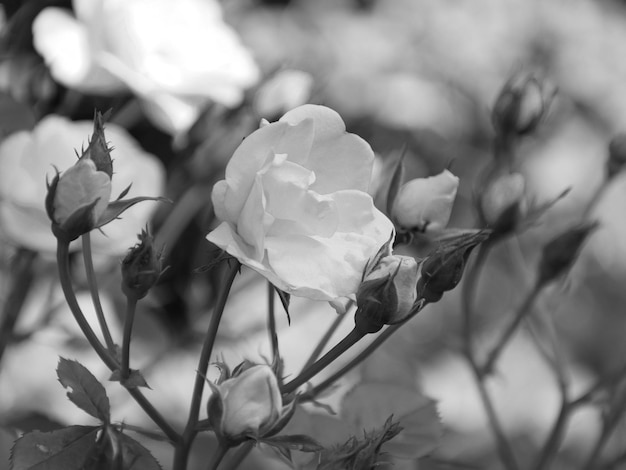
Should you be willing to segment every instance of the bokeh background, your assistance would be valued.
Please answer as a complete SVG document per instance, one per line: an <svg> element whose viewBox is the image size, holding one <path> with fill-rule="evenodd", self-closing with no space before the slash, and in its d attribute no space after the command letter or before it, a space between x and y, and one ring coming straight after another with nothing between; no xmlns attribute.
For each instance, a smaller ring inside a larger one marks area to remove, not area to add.
<svg viewBox="0 0 626 470"><path fill-rule="evenodd" d="M518 171L526 176L528 199L546 203L567 188L572 190L530 229L502 244L492 254L479 284L475 336L480 344L491 342L531 285L542 246L553 234L582 219L594 194L604 185L609 140L626 129L626 5L620 1L564 0L233 0L221 3L225 23L232 27L259 67L259 83L248 87L241 105L229 106L208 100L190 132L174 135L152 121L134 103L133 91L110 95L78 91L56 81L33 45L31 24L45 6L73 7L68 1L4 1L0 71L0 135L5 139L20 130L29 130L46 115L59 114L72 120L91 120L94 108L113 109L113 123L121 127L164 168L161 193L175 202L170 207L151 206L150 222L159 240L165 242L168 270L140 310L132 358L153 388L149 395L166 416L181 424L187 407L201 335L206 326L220 272L204 268L216 254L203 237L214 224L209 201L210 190L240 140L256 128L261 116L273 121L290 106L306 102L323 104L338 111L350 130L369 142L379 158L372 188L382 194L393 164L403 150L408 178L429 176L449 167L461 180L450 227L476 228L475 196L480 193L479 176L492 158L493 132L490 115L498 92L511 75L525 70L534 72L559 90L546 119L535 135L522 140L516 150ZM395 469L500 468L474 381L459 351L460 303L457 289L407 323L386 345L346 379L337 396L360 379L413 387L435 400L444 430L436 448L426 459L395 461ZM621 173L606 187L590 215L601 222L566 279L542 293L534 313L552 317L574 391L582 389L626 362L626 173ZM49 429L60 424L89 422L90 418L71 406L54 375L58 355L79 359L103 380L108 376L79 335L59 293L52 259L44 253L34 259L32 279L13 338L0 362L0 462L6 461L14 430ZM544 441L559 410L559 396L555 378L524 329L508 346L489 385L504 427L526 469ZM217 347L228 363L261 358L269 353L265 324L267 287L260 278L244 270L230 300ZM281 316L279 333L288 371L302 366L314 344L310 338L322 334L337 314L328 306L294 298L290 327ZM554 468L573 468L585 458L600 431L602 404L583 408L572 417ZM105 308L119 324L122 307L118 269L122 253L103 253L98 265ZM2 297L8 298L15 273L12 262L21 246L11 230L1 226ZM148 424L142 413L115 384L107 386L117 418L132 424ZM620 424L605 449L606 460L626 453L626 429ZM270 454L254 450L243 468L280 468ZM171 457L167 446L146 442L167 469ZM201 468L212 443L197 446L192 468ZM198 62L214 60L203 47L196 47ZM286 70L299 71L281 83L270 80ZM402 250L423 257L417 243ZM350 318L337 329L336 339L350 327ZM339 407L340 399L330 396L325 401Z"/></svg>

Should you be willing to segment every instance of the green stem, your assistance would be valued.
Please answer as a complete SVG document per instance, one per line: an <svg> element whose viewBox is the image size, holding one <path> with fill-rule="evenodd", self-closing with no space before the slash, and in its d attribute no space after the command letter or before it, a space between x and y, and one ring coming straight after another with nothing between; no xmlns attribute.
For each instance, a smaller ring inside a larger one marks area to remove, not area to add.
<svg viewBox="0 0 626 470"><path fill-rule="evenodd" d="M537 283L527 295L515 314L513 319L500 337L498 341L489 352L483 367L479 369L482 375L486 375L491 373L495 363L500 356L503 350L523 320L523 319L527 317L541 290L542 286Z"/></svg>
<svg viewBox="0 0 626 470"><path fill-rule="evenodd" d="M24 248L18 249L12 262L11 271L11 277L12 281L9 288L9 292L3 307L0 323L0 363L7 345L12 341L14 329L23 305L34 279L33 265L38 253L34 251Z"/></svg>
<svg viewBox="0 0 626 470"><path fill-rule="evenodd" d="M361 332L355 326L344 338L322 357L310 366L302 371L296 378L284 385L281 389L281 394L288 394L294 392L297 388L305 383L334 361L365 336L365 333Z"/></svg>
<svg viewBox="0 0 626 470"><path fill-rule="evenodd" d="M322 337L304 365L303 370L309 367L317 360L328 343L330 339L347 315L347 314L343 314L337 315L325 333L323 337Z"/></svg>
<svg viewBox="0 0 626 470"><path fill-rule="evenodd" d="M226 276L224 285L220 291L217 299L215 308L210 321L201 352L193 390L188 419L181 440L175 450L173 470L185 470L187 466L188 457L191 446L196 436L197 432L196 426L199 419L199 413L205 382L206 375L211 355L216 338L221 319L232 284L240 267L240 263L234 260Z"/></svg>
<svg viewBox="0 0 626 470"><path fill-rule="evenodd" d="M221 462L230 448L222 444L219 444L215 452L211 458L207 467L208 470L217 470Z"/></svg>
<svg viewBox="0 0 626 470"><path fill-rule="evenodd" d="M92 347L101 359L111 371L118 370L119 366L115 358L106 350L97 337L85 317L80 308L73 290L70 274L69 265L69 244L64 242L58 241L57 246L57 261L59 273L59 279L66 301L74 317L84 335ZM129 393L153 421L166 435L173 442L179 442L180 436L146 398L138 388L126 388Z"/></svg>
<svg viewBox="0 0 626 470"><path fill-rule="evenodd" d="M83 257L87 280L89 287L92 300L98 321L100 325L107 349L113 353L115 350L115 346L103 311L99 295L99 291L93 263L90 232L89 232L82 235L82 247Z"/></svg>
<svg viewBox="0 0 626 470"><path fill-rule="evenodd" d="M135 312L136 312L137 298L133 296L127 296L125 319L123 336L122 351L121 376L122 379L128 378L130 373L130 345L134 320Z"/></svg>

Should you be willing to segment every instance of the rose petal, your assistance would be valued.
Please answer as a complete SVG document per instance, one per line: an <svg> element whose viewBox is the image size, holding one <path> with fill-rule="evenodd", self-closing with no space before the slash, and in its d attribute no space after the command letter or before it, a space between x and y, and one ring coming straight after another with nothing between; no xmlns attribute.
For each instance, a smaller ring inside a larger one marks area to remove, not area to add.
<svg viewBox="0 0 626 470"><path fill-rule="evenodd" d="M106 94L118 92L126 88L120 81L99 67L93 62L89 38L89 33L84 26L78 22L65 9L54 7L48 7L41 11L32 24L33 42L36 50L42 55L54 78L65 85L82 90L90 90L95 89Z"/></svg>

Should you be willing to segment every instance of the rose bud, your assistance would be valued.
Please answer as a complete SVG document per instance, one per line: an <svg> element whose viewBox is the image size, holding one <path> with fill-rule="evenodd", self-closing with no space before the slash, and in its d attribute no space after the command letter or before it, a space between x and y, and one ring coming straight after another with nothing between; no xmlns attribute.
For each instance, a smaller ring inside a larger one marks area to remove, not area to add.
<svg viewBox="0 0 626 470"><path fill-rule="evenodd" d="M538 269L538 285L543 285L554 280L567 272L571 267L577 258L582 248L582 246L589 236L591 232L598 227L597 221L593 221L570 228L555 237L544 246L540 263Z"/></svg>
<svg viewBox="0 0 626 470"><path fill-rule="evenodd" d="M626 163L626 133L621 133L612 138L608 146L609 156L607 163L607 177L610 179L614 177L618 173L619 173Z"/></svg>
<svg viewBox="0 0 626 470"><path fill-rule="evenodd" d="M418 274L418 264L413 257L397 255L392 255L382 258L378 263L364 278L356 294L358 308L355 317L356 328L365 333L373 333L378 331L386 324L393 324L403 321L411 312L416 300L416 286Z"/></svg>
<svg viewBox="0 0 626 470"><path fill-rule="evenodd" d="M52 221L52 230L57 238L69 242L94 229L107 208L111 193L112 162L109 149L104 138L103 118L101 114L97 113L94 120L94 131L88 147L82 154L76 164L61 174L57 173L48 187L45 206L49 217Z"/></svg>
<svg viewBox="0 0 626 470"><path fill-rule="evenodd" d="M148 292L157 282L162 272L162 266L161 253L155 249L153 237L149 234L147 230L143 230L138 237L140 242L130 249L128 253L122 262L121 270L122 272L122 290L127 297L132 297L136 299L140 299L146 296Z"/></svg>
<svg viewBox="0 0 626 470"><path fill-rule="evenodd" d="M447 170L445 170L438 175L426 178L419 178L409 181L401 186L391 208L391 218L403 231L430 232L438 232L444 229L450 218L452 208L460 179Z"/></svg>
<svg viewBox="0 0 626 470"><path fill-rule="evenodd" d="M418 297L430 303L439 301L444 293L455 288L460 281L468 258L473 248L488 238L490 233L483 231L478 231L440 247L422 261L420 268L420 275L417 285L417 293Z"/></svg>
<svg viewBox="0 0 626 470"><path fill-rule="evenodd" d="M536 130L539 124L546 116L555 95L555 89L533 74L519 74L513 76L506 82L496 100L491 116L493 125L497 134L502 137L519 136L529 134Z"/></svg>
<svg viewBox="0 0 626 470"><path fill-rule="evenodd" d="M282 397L277 379L271 367L267 365L256 365L244 370L238 375L224 381L217 385L210 383L212 394L207 404L209 420L215 432L219 438L233 444L239 443L249 438L258 438L274 431L276 427L280 425L283 414Z"/></svg>
<svg viewBox="0 0 626 470"><path fill-rule="evenodd" d="M524 176L518 173L500 174L492 178L487 182L485 190L480 194L478 210L483 221L487 226L493 230L494 235L505 235L514 231L523 215L526 210L525 197L525 180Z"/></svg>

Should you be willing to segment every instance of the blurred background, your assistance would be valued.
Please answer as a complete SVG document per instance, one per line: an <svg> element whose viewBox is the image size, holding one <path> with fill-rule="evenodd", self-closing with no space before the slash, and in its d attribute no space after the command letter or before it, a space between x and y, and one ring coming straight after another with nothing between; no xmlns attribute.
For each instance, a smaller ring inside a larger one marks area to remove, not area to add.
<svg viewBox="0 0 626 470"><path fill-rule="evenodd" d="M535 314L551 318L574 396L626 364L626 172L606 180L609 140L626 129L626 5L621 0L235 0L219 3L207 0L213 13L203 17L194 2L159 2L153 17L140 8L146 2L129 1L138 8L110 7L115 15L92 16L85 2L4 0L0 65L0 249L2 301L6 305L17 290L19 316L6 342L0 362L0 461L6 461L16 430L53 429L55 426L89 422L90 418L70 404L54 373L59 356L79 359L98 377L106 381L108 371L89 350L68 313L56 281L53 255L37 237L48 222L23 210L26 196L18 193L36 189L45 196L45 176L53 164L69 166L73 151L59 160L53 153L87 144L90 124L64 135L69 122L91 121L95 109L112 109L107 135L120 152L140 154L126 171L118 193L131 181L146 179L138 184L144 195L164 195L174 204L151 204L119 221L127 226L95 243L103 248L96 255L101 294L115 337L120 337L123 300L119 290L119 263L138 233L149 222L158 242L165 245L165 264L170 267L139 309L132 359L152 388L147 395L173 422L183 426L200 343L213 303L220 270L206 268L217 254L204 235L216 225L209 201L212 184L223 177L223 170L238 143L258 127L261 117L272 121L300 103L326 104L344 117L348 130L368 140L378 157L371 191L382 207L391 169L403 151L407 178L427 177L448 168L461 180L449 227L471 228L480 226L475 209L482 173L493 159L494 132L490 113L505 82L524 70L540 77L558 92L543 123L532 135L518 140L515 146L514 170L525 176L527 200L538 204L552 201L568 187L571 190L526 231L506 240L493 249L478 283L474 337L479 345L492 343L532 285L542 246L555 234L589 216L600 222L567 278L544 290L535 305ZM461 314L458 288L420 313L357 370L343 380L338 396L359 380L411 387L435 400L444 431L429 456L396 460L394 469L501 468L472 374L460 353ZM487 385L505 431L524 469L541 449L560 410L560 394L554 374L525 330L514 336ZM237 281L220 332L217 350L228 363L260 359L269 353L265 329L267 287L261 278L246 269ZM336 313L326 304L293 299L290 326L284 317L278 319L287 372L300 368ZM553 468L578 468L585 461L603 427L602 413L623 409L600 399L572 416ZM135 425L151 424L117 384L107 384L116 418ZM626 423L618 421L599 461L626 468ZM241 468L280 468L272 453L255 450ZM145 442L167 469L171 458L169 446ZM89 296L79 258L76 259L77 286L89 311ZM192 468L201 468L212 445L196 445ZM422 257L429 251L418 241L398 249ZM107 75L92 80L96 58L107 64ZM57 129L39 126L53 115L64 119ZM206 25L216 36L192 35L195 26ZM350 328L352 319L344 320L334 336L337 339ZM122 135L130 151L109 137L108 130ZM341 400L331 395L323 400L339 408ZM176 57L166 70L161 62Z"/></svg>

